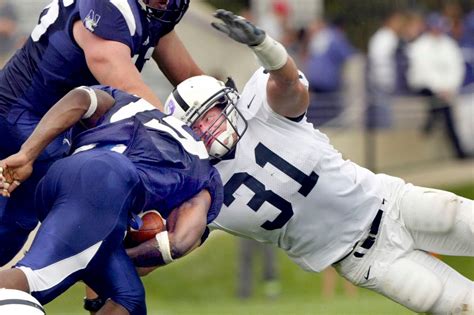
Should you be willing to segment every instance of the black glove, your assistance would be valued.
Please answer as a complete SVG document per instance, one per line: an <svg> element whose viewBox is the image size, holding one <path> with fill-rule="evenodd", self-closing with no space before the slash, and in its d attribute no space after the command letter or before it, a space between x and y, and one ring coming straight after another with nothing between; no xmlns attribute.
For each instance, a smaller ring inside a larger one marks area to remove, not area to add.
<svg viewBox="0 0 474 315"><path fill-rule="evenodd" d="M221 9L217 9L213 16L219 19L224 23L212 22L211 24L214 28L224 33L236 41L250 46L256 46L262 43L266 36L265 31L257 27L243 17L235 15L234 13Z"/></svg>

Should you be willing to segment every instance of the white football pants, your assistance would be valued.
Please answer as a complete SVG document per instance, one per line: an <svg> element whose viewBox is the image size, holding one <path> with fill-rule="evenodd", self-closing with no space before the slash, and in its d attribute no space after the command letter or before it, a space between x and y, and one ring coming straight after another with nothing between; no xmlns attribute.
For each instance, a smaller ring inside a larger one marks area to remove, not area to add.
<svg viewBox="0 0 474 315"><path fill-rule="evenodd" d="M428 252L447 255L474 257L474 202L448 192L405 184L400 179L384 176L386 198L388 203L374 246L361 258L350 255L335 266L340 274L354 284L380 293L416 312L427 312L433 314L474 314L474 283Z"/></svg>

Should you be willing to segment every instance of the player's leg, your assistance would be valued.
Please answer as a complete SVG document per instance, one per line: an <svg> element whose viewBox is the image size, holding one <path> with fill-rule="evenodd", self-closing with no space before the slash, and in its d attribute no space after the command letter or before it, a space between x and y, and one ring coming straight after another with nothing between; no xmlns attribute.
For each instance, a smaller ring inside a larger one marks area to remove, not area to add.
<svg viewBox="0 0 474 315"><path fill-rule="evenodd" d="M7 264L22 248L31 232L38 225L38 217L35 210L34 199L37 184L44 175L53 161L38 161L34 166L34 171L31 177L16 189L10 198L5 198L5 204L0 207L0 245L0 266Z"/></svg>
<svg viewBox="0 0 474 315"><path fill-rule="evenodd" d="M35 163L33 173L27 181L17 188L14 194L9 198L0 197L0 245L0 266L7 264L20 250L25 243L31 231L36 227L38 220L35 210L34 203L34 195L37 184L44 175L52 163L66 152L68 145L63 143L63 139L58 139L51 145L50 145ZM26 117L28 114L23 114L14 125L10 124L6 119L0 117L0 130L2 137L0 145L0 160L17 152L23 142L32 131L40 119L36 117Z"/></svg>
<svg viewBox="0 0 474 315"><path fill-rule="evenodd" d="M124 309L128 312L124 314L140 315L146 313L145 291L142 283L134 265L126 253L124 247L120 247L112 251L104 251L97 255L85 271L84 282L92 288L105 301L105 305L95 314L121 314Z"/></svg>
<svg viewBox="0 0 474 315"><path fill-rule="evenodd" d="M474 202L470 200L445 191L415 186L409 184L406 185L399 201L400 213L405 225L413 237L415 248L446 255L474 256Z"/></svg>
<svg viewBox="0 0 474 315"><path fill-rule="evenodd" d="M38 214L45 217L29 252L16 266L26 274L31 292L42 304L48 303L84 276L84 271L98 254L111 252L121 245L128 221L129 209L133 208L139 188L139 180L132 163L125 157L117 153L99 150L99 152L84 152L61 160L54 164L40 183L37 190Z"/></svg>
<svg viewBox="0 0 474 315"><path fill-rule="evenodd" d="M376 291L405 306L416 312L427 312L431 314L472 314L474 311L474 283L460 274L440 260L423 251L416 250L393 262L389 267L385 275L378 280Z"/></svg>
<svg viewBox="0 0 474 315"><path fill-rule="evenodd" d="M6 208L11 199L0 196L0 244L3 244L0 247L0 266L2 266L9 262L21 248L27 238L28 232L25 232L23 228L17 224L18 220L14 216L18 213L6 213ZM0 160L18 151L23 141L22 137L14 127L4 117L0 116L0 134L1 138L0 145Z"/></svg>

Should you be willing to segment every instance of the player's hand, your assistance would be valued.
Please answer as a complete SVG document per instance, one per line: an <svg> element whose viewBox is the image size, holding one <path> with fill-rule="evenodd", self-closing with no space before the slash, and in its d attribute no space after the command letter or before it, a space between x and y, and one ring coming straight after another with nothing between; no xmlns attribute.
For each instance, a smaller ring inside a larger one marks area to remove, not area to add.
<svg viewBox="0 0 474 315"><path fill-rule="evenodd" d="M224 33L236 41L250 46L254 46L258 45L264 41L266 35L265 32L261 29L257 27L243 17L235 15L234 13L221 9L217 9L213 16L219 19L224 23L212 22L211 25L216 29Z"/></svg>
<svg viewBox="0 0 474 315"><path fill-rule="evenodd" d="M24 154L18 153L0 161L0 189L2 197L10 197L10 194L24 181L31 175L33 168L33 162L27 158Z"/></svg>

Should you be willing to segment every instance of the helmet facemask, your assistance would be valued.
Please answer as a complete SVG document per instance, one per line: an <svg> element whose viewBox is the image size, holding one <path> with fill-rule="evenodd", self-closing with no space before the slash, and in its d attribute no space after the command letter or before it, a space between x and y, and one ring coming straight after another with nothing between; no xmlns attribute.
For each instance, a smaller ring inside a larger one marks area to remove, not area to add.
<svg viewBox="0 0 474 315"><path fill-rule="evenodd" d="M193 130L200 136L208 149L210 155L215 158L220 158L232 151L242 135L238 133L237 125L238 111L230 98L221 97L217 100L213 101L211 99L209 106L203 113L196 117L190 125ZM208 127L203 131L199 130L195 125L200 119L205 117L211 108L219 108L220 112L219 114L212 117Z"/></svg>
<svg viewBox="0 0 474 315"><path fill-rule="evenodd" d="M154 0L137 0L143 10L145 11L148 17L159 21L163 23L172 23L176 24L180 21L187 9L189 5L189 0L163 0L156 4L150 3Z"/></svg>

